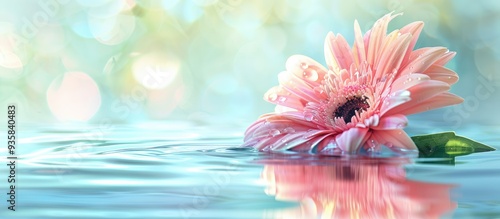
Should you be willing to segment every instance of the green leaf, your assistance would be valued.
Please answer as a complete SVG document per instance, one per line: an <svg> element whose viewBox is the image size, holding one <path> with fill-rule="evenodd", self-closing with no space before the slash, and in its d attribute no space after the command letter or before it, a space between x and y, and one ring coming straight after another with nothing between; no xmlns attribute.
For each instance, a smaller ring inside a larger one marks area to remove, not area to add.
<svg viewBox="0 0 500 219"><path fill-rule="evenodd" d="M454 132L444 132L440 133L425 135L415 136L411 137L417 147L419 151L419 157L434 158L452 158L457 156L461 156L473 153L479 152L494 151L496 148L491 147L470 139L461 136L457 136Z"/></svg>

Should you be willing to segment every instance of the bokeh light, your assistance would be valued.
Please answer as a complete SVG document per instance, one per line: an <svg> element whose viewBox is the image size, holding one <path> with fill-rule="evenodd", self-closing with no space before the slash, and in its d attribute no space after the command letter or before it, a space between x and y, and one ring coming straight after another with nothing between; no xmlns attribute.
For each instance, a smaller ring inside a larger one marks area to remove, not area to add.
<svg viewBox="0 0 500 219"><path fill-rule="evenodd" d="M47 91L47 99L48 105L54 116L58 118L61 121L79 121L83 122L89 120L98 110L101 104L101 98L98 86L93 79L86 74L81 72L68 72L61 77L54 80L49 87Z"/></svg>
<svg viewBox="0 0 500 219"><path fill-rule="evenodd" d="M133 71L135 80L145 87L149 89L161 89L171 84L178 73L180 66L179 62L176 58L172 56L168 57L160 54L149 54L141 57L133 63L132 70Z"/></svg>

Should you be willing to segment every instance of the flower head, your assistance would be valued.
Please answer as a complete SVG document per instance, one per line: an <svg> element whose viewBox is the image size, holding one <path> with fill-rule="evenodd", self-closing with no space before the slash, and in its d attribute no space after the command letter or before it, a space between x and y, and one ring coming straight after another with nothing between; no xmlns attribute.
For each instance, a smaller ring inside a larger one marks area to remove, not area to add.
<svg viewBox="0 0 500 219"><path fill-rule="evenodd" d="M297 55L291 56L286 63L286 71L279 74L279 85L270 89L265 95L264 99L277 105L274 113L264 114L245 131L244 146L252 146L260 150L290 150L317 152L356 152L360 149L375 150L381 145L404 147L410 149L416 149L415 144L403 130L407 125L407 115L455 104L461 103L463 99L448 92L451 85L458 81L457 73L443 66L456 55L443 47L427 47L413 50L423 26L423 22L415 22L386 35L388 23L396 16L391 13L379 19L363 37L358 22L354 23L355 40L352 49L342 36L329 33L326 38L324 50L327 68L305 56Z"/></svg>

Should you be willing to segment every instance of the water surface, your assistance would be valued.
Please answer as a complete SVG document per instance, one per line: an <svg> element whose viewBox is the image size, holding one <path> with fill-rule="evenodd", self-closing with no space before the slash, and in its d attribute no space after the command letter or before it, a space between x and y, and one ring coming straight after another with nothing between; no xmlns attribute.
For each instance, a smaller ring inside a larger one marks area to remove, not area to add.
<svg viewBox="0 0 500 219"><path fill-rule="evenodd" d="M54 126L24 125L19 128L19 144L18 151L16 212L7 211L4 203L0 218L277 218L356 217L397 217L426 218L433 217L456 218L500 218L500 181L500 163L498 151L474 154L456 158L454 164L429 163L424 159L414 159L401 158L389 159L339 158L290 154L266 154L239 147L245 127L222 127L200 126L179 121L160 124L116 125L112 127L80 126ZM498 148L499 137L494 137L495 128L478 126L461 130L458 134L466 136ZM9 185L2 179L1 190L4 195ZM414 132L425 130L415 125ZM1 153L6 154L6 150L1 147Z"/></svg>

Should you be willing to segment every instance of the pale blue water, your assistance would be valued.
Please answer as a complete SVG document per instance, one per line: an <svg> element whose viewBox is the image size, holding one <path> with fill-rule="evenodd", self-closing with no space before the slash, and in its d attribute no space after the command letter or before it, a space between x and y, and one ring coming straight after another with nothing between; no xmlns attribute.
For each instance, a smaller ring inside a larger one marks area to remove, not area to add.
<svg viewBox="0 0 500 219"><path fill-rule="evenodd" d="M296 218L307 217L299 215L301 205L293 199L302 199L302 210L308 197L284 197L284 192L296 189L306 189L317 180L325 180L325 191L317 190L313 194L333 195L341 190L332 189L338 184L353 182L360 187L367 185L370 174L383 179L388 176L377 176L378 172L371 171L374 167L380 169L388 165L377 162L365 164L354 158L350 160L316 156L299 158L292 155L269 155L238 147L242 140L242 133L246 127L224 127L198 126L188 123L171 122L160 124L124 125L110 127L76 126L71 127L63 126L44 127L35 125L19 127L20 139L18 152L16 212L8 211L5 201L0 212L0 218L289 218L293 214ZM456 158L456 165L448 165L396 162L388 166L392 169L400 170L406 175L397 179L396 185L404 185L408 182L417 182L417 189L410 187L418 194L429 193L437 184L446 186L438 190L445 196L431 194L423 201L413 201L408 207L416 208L433 202L458 204L450 211L444 212L440 217L451 218L500 218L500 151L474 154ZM478 126L462 130L458 133L498 148L499 138L492 127ZM389 189L387 193L377 193L379 197L397 200L401 203L409 197L407 193ZM280 174L294 175L293 167L303 168L303 182L287 181ZM0 185L1 200L6 200L7 184L2 178ZM360 202L359 209L370 209L375 203ZM426 131L425 127L414 126L413 132ZM1 178L7 177L4 163ZM327 170L319 174L315 169ZM274 168L274 175L268 171ZM330 176L325 172L336 173Z"/></svg>

